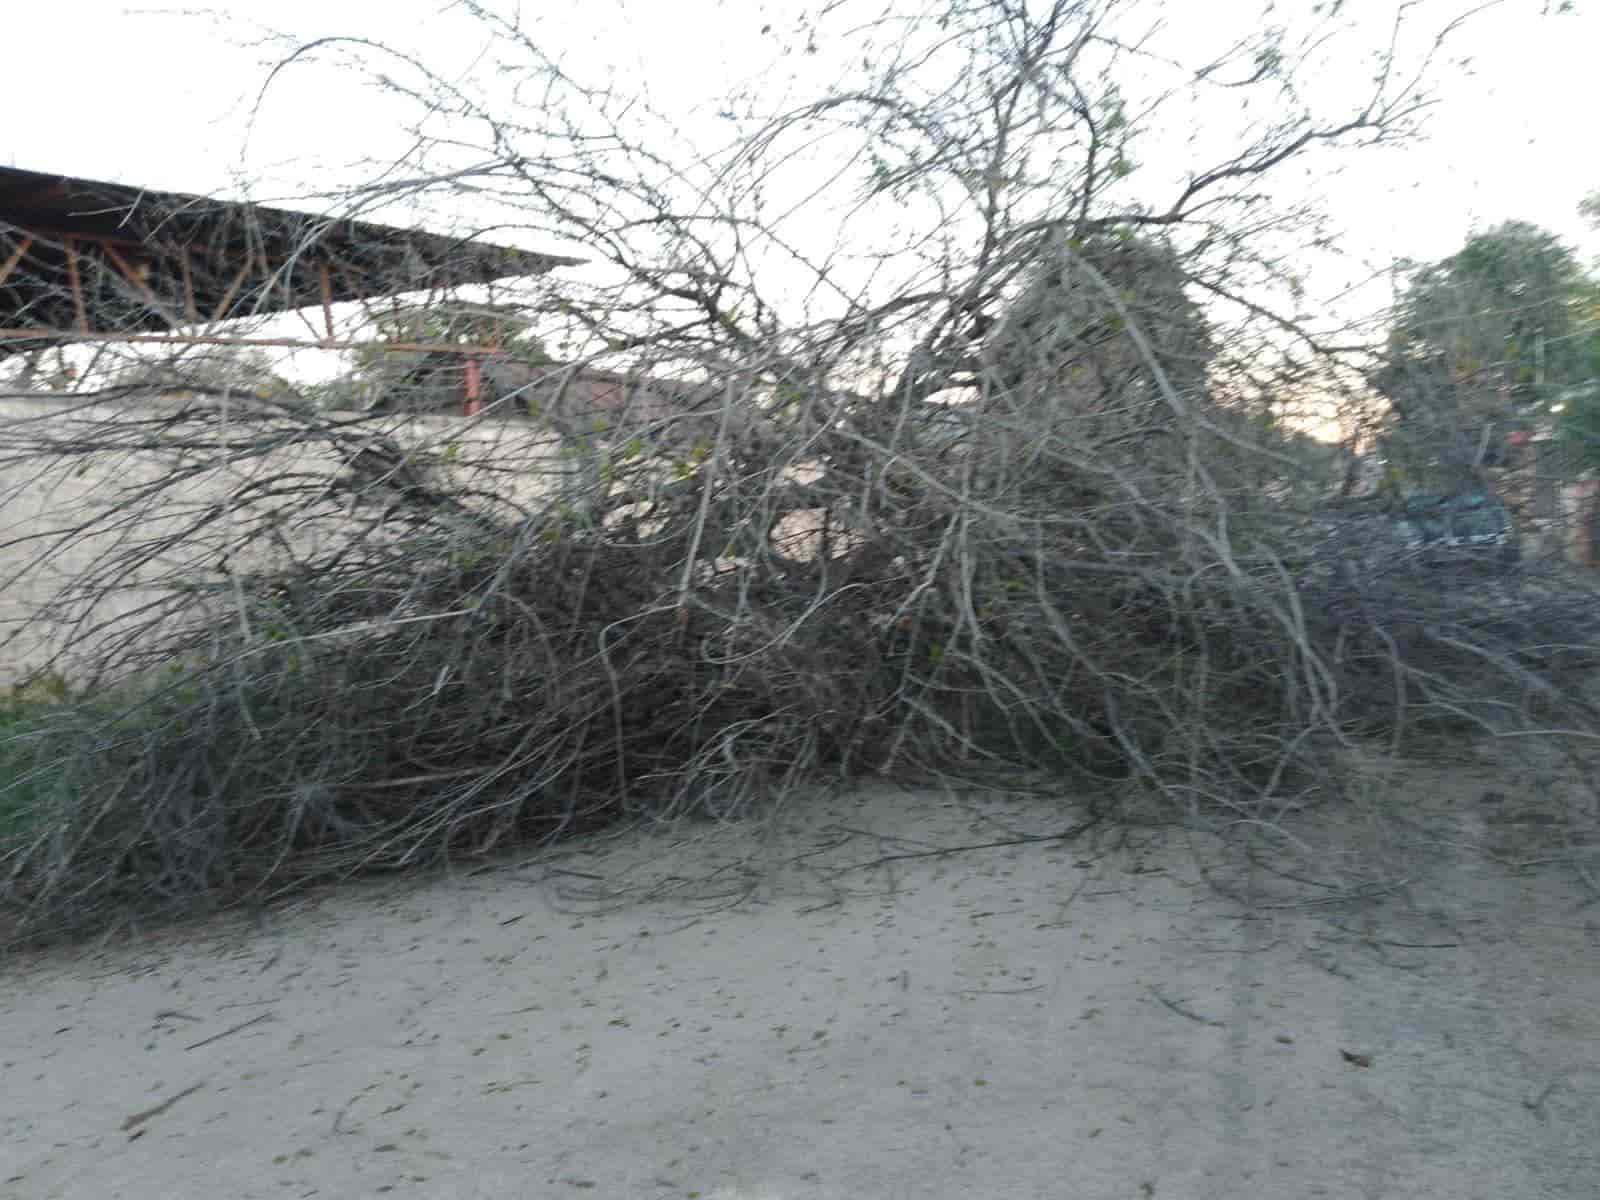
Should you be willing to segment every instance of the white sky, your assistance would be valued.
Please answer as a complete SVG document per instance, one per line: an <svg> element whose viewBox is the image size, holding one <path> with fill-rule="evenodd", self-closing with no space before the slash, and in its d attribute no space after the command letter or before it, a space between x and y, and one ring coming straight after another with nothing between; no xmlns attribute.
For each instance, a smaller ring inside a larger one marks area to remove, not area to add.
<svg viewBox="0 0 1600 1200"><path fill-rule="evenodd" d="M472 70L483 52L482 31L439 0L223 0L202 12L131 8L119 0L70 0L23 4L14 0L7 13L9 119L0 135L0 160L17 166L187 191L230 191L244 178L262 199L309 189L330 190L362 179L349 165L363 153L397 153L405 149L391 108L357 77L304 69L274 88L247 144L246 119L272 53L257 22L307 38L337 34L375 38L412 50L447 72ZM1581 0L1575 15L1540 18L1541 0L1507 0L1474 19L1452 45L1452 58L1469 58L1471 69L1448 72L1426 146L1356 160L1339 175L1318 179L1347 233L1343 248L1374 266L1397 256L1431 260L1452 252L1472 230L1517 217L1551 229L1591 257L1600 256L1600 240L1575 211L1583 195L1600 188L1600 144L1593 83L1600 69L1600 0ZM547 50L587 76L646 88L656 110L681 114L689 130L733 84L758 75L781 86L784 74L828 69L802 57L772 62L775 40L760 33L766 23L789 29L800 6L784 0L526 0L523 19ZM1256 26L1268 1L1173 0L1153 6L1187 38L1216 40ZM1461 8L1466 0L1424 0L1415 8L1420 24L1435 24ZM1393 4L1351 0L1351 9L1392 11Z"/></svg>

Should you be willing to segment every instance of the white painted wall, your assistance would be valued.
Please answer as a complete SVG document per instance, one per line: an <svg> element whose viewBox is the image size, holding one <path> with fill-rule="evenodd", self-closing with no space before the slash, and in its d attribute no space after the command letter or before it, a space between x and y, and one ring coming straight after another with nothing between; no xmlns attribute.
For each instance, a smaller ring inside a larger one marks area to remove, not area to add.
<svg viewBox="0 0 1600 1200"><path fill-rule="evenodd" d="M105 452L86 457L40 457L23 451L46 437L69 442L75 430L113 418L147 420L177 409L172 399L146 400L134 411L127 404L74 405L53 399L0 400L0 640L0 687L14 683L45 664L58 649L70 650L63 672L72 680L89 654L117 632L105 622L131 618L165 593L151 584L177 573L216 585L226 580L215 568L226 551L232 570L249 570L306 556L350 532L348 496L308 506L303 523L284 529L281 547L240 554L235 543L239 528L263 509L235 498L266 479L295 473L309 486L334 478L341 464L328 449L311 444L287 447L235 463L188 460L207 469L193 479L163 488L179 458L171 453ZM369 427L395 437L402 446L448 453L451 475L529 506L547 499L560 473L570 469L549 433L525 423L429 416L384 418ZM198 539L154 553L145 566L105 577L106 594L96 606L72 608L59 600L63 586L104 571L133 547L153 548L217 504L230 510ZM476 473L492 462L498 469L492 476ZM336 414L353 421L359 414Z"/></svg>

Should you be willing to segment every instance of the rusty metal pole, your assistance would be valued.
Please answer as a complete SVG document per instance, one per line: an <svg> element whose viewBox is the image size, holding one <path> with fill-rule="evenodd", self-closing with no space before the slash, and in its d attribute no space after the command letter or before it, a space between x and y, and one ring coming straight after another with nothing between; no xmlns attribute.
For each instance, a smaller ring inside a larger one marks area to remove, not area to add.
<svg viewBox="0 0 1600 1200"><path fill-rule="evenodd" d="M479 415L482 410L482 374L480 360L474 356L467 356L465 362L464 396L462 410L463 415L469 417Z"/></svg>

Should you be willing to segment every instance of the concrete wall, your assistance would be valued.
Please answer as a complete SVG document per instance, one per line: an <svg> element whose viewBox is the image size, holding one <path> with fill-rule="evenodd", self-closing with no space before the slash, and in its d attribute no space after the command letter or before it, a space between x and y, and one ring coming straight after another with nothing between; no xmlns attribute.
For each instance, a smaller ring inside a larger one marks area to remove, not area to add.
<svg viewBox="0 0 1600 1200"><path fill-rule="evenodd" d="M0 689L47 665L74 682L82 680L87 659L121 638L171 592L169 583L177 578L206 587L217 604L228 598L230 575L303 561L355 536L385 536L396 527L363 533L351 511L367 522L382 506L353 507L350 493L331 486L347 472L342 459L312 436L263 451L251 448L265 428L258 420L228 418L229 436L240 448L228 461L209 451L100 450L91 454L70 453L75 444L107 442L107 429L151 439L188 404L222 410L216 398L169 394L90 404L50 397L0 400ZM598 485L593 458L562 452L562 441L547 425L521 416L509 420L509 405L470 418L454 414L323 414L329 422L387 437L406 450L427 451L439 475L483 494L472 502L511 517L506 501L537 511L565 488L581 492ZM603 413L634 419L682 418L658 446L715 440L721 406L687 417L662 394L614 391L598 376L577 398ZM788 514L775 532L776 548L797 559L817 553L820 513L808 510ZM269 539L249 536L276 507L292 515ZM208 445L219 440L215 425L194 432ZM855 543L838 531L836 553ZM182 431L172 424L162 434L171 443ZM296 489L292 497L271 494L288 483ZM760 418L741 408L741 420ZM95 597L90 605L73 588Z"/></svg>
<svg viewBox="0 0 1600 1200"><path fill-rule="evenodd" d="M105 450L84 455L59 452L110 420L150 422L177 413L180 403L170 398L76 406L53 399L0 400L0 640L0 687L15 683L65 649L68 657L58 666L71 679L81 673L86 656L120 635L116 621L128 622L168 593L154 582L182 576L215 588L227 585L228 571L251 570L301 559L354 535L350 495L333 492L316 499L344 468L335 453L312 442L237 455L232 463L174 451ZM454 479L532 507L546 501L572 464L561 457L551 433L531 425L414 415L364 422L357 427L392 436L401 446L444 454ZM240 539L271 510L291 503L297 519L251 549L241 549ZM70 602L62 591L76 582L103 594L94 606ZM264 490L269 482L294 484L296 496L274 498ZM240 422L237 437L247 441L259 428ZM40 456L39 443L55 443L58 453ZM357 421L360 414L336 414L340 419Z"/></svg>

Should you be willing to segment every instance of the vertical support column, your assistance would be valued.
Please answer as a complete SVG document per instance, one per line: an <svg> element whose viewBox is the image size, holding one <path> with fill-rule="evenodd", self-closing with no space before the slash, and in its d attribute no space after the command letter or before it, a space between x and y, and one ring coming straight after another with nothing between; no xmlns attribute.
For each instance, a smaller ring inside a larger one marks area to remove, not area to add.
<svg viewBox="0 0 1600 1200"><path fill-rule="evenodd" d="M187 320L192 323L199 321L199 314L195 298L190 251L186 245L179 248L179 261L184 292L185 314Z"/></svg>
<svg viewBox="0 0 1600 1200"><path fill-rule="evenodd" d="M325 329L327 338L331 343L335 338L335 331L332 310L332 290L330 268L326 262L320 262L318 266L318 272Z"/></svg>
<svg viewBox="0 0 1600 1200"><path fill-rule="evenodd" d="M464 388L462 411L464 416L476 416L482 412L482 373L480 360L475 356L469 356L465 359Z"/></svg>
<svg viewBox="0 0 1600 1200"><path fill-rule="evenodd" d="M86 305L83 295L78 253L75 239L69 237L64 239L64 247L70 287L74 304L78 331L84 333L90 332Z"/></svg>

